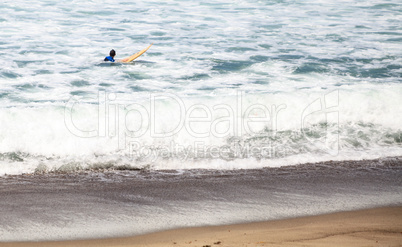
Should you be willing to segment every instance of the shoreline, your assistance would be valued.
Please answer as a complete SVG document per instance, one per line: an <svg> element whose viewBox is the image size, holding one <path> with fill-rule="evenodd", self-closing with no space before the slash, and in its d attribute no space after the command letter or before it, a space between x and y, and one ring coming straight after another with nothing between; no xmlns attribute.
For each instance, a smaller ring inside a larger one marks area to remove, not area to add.
<svg viewBox="0 0 402 247"><path fill-rule="evenodd" d="M127 236L138 236L143 234L185 227L214 226L251 222L260 222L371 208L377 208L391 206L402 206L400 173L402 172L401 159L391 159L353 162L352 161L309 164L291 167L251 170L219 171L158 172L130 171L95 173L53 174L39 174L32 176L4 177L0 179L0 206L2 210L0 217L0 242L26 241L57 241L77 239L103 239Z"/></svg>
<svg viewBox="0 0 402 247"><path fill-rule="evenodd" d="M196 173L211 172L233 173L234 172L250 172L264 170L279 170L305 168L311 166L327 166L338 167L351 165L356 166L360 166L363 164L369 168L377 165L380 163L384 163L391 166L402 164L402 155L395 156L387 156L375 158L361 159L330 160L299 163L290 165L268 167L231 169L208 169L204 168L184 169L155 169L128 167L95 168L93 169L90 168L78 170L66 171L39 169L31 173L11 174L0 174L0 179L8 179L29 177L58 176L68 176L92 174L113 173L135 172L154 173L159 173L174 174L178 171L183 171L188 174L195 171Z"/></svg>
<svg viewBox="0 0 402 247"><path fill-rule="evenodd" d="M169 246L199 246L203 247L210 246L354 246L401 246L402 240L402 206L384 207L334 213L260 222L215 226L209 226L182 228L129 237L83 240L54 241L44 242L0 242L0 247L22 247L29 246L62 247L85 246L152 246L156 247Z"/></svg>

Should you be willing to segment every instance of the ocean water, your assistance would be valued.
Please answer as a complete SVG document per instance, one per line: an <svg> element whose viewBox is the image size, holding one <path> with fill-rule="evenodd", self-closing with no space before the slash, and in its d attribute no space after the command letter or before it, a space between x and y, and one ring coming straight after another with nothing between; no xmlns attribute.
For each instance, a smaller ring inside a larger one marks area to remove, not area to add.
<svg viewBox="0 0 402 247"><path fill-rule="evenodd" d="M0 52L3 61L0 70L0 174L18 174L42 171L97 169L123 167L143 169L229 169L273 167L319 161L376 158L402 155L402 44L402 7L394 1L279 1L135 1L73 1L69 2L49 1L6 1L2 4ZM115 49L119 58L124 58L151 44L155 44L141 57L130 64L113 64L101 62L111 49Z"/></svg>
<svg viewBox="0 0 402 247"><path fill-rule="evenodd" d="M290 1L219 1L206 3L182 1L152 2L81 2L32 1L28 6L25 2L7 1L1 6L1 55L4 61L0 71L1 131L0 140L1 174L33 173L37 168L48 170L123 167L162 169L187 169L200 168L225 169L291 165L313 161L373 158L401 155L401 81L401 6L390 1L346 1L342 4L323 1L301 3ZM155 45L142 57L131 64L109 64L101 62L111 48L117 50L117 57L127 56L151 44Z"/></svg>
<svg viewBox="0 0 402 247"><path fill-rule="evenodd" d="M130 235L175 227L220 224L281 218L374 206L401 204L402 106L402 5L394 0L294 1L290 0L132 1L118 0L108 1L4 0L0 5L0 58L0 189L1 199L0 241L66 239ZM124 64L102 62L111 49L116 49L118 59L126 57L154 43L152 47L134 62Z"/></svg>

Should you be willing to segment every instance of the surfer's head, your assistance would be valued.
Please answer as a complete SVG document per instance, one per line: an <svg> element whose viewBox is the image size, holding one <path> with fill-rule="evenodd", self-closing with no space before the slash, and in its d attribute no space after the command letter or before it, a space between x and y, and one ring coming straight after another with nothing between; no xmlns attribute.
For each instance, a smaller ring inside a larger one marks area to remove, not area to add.
<svg viewBox="0 0 402 247"><path fill-rule="evenodd" d="M114 57L116 54L115 50L113 49L112 49L109 54L111 57Z"/></svg>

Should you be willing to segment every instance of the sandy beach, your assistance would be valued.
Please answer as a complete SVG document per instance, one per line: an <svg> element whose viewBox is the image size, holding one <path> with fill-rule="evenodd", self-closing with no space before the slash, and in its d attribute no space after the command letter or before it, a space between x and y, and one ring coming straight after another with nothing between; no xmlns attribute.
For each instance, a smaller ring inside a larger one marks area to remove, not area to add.
<svg viewBox="0 0 402 247"><path fill-rule="evenodd" d="M363 241L362 245L374 246L375 242L385 240L396 244L402 238L401 173L399 157L382 160L331 162L277 168L233 171L194 170L181 173L162 171L110 171L67 174L41 174L17 176L5 176L0 178L0 238L1 246L52 246L61 244L65 246L189 246L212 246L217 243L222 246L259 246L276 243L289 245L311 243L321 246L322 242L345 241L352 247L355 241ZM88 240L50 243L49 241ZM25 244L4 244L14 242L28 242Z"/></svg>
<svg viewBox="0 0 402 247"><path fill-rule="evenodd" d="M153 246L157 247L166 246L186 246L190 247L223 246L402 246L402 207L385 207L381 208L345 212L341 212L323 215L271 221L243 224L176 229L132 237L90 240L42 242L0 243L1 247L45 246L49 247L98 246Z"/></svg>

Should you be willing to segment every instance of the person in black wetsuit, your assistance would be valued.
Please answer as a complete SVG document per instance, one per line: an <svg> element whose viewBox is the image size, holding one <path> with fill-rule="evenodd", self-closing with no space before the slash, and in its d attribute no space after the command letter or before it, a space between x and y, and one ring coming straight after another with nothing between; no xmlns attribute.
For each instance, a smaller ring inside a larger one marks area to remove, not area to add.
<svg viewBox="0 0 402 247"><path fill-rule="evenodd" d="M115 59L114 58L116 54L116 52L112 49L109 54L109 56L105 57L104 61L116 62L115 61Z"/></svg>

